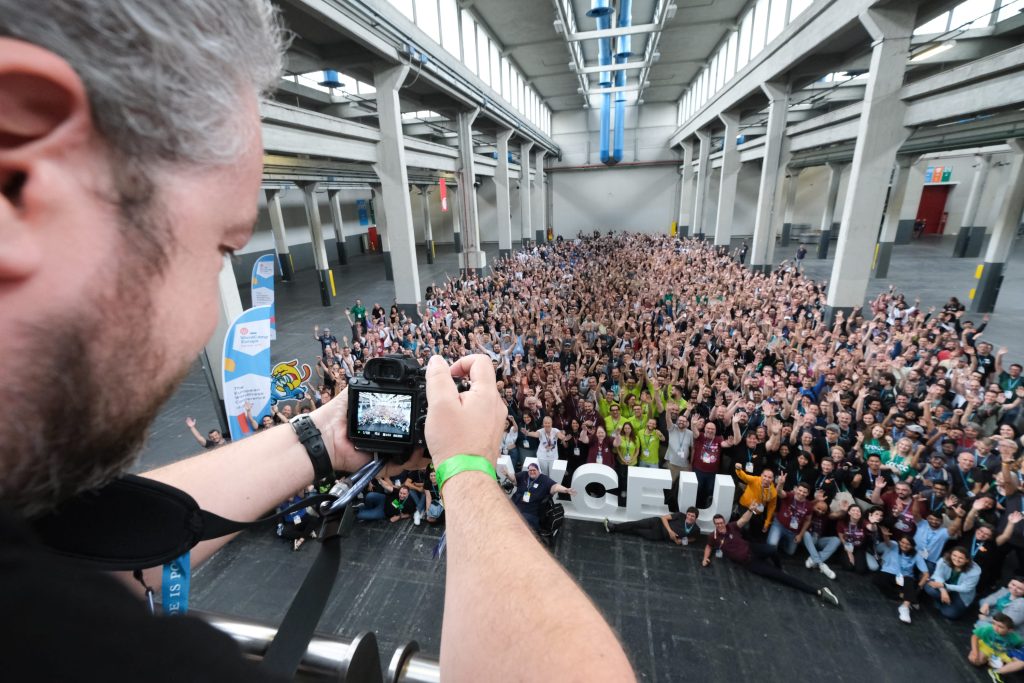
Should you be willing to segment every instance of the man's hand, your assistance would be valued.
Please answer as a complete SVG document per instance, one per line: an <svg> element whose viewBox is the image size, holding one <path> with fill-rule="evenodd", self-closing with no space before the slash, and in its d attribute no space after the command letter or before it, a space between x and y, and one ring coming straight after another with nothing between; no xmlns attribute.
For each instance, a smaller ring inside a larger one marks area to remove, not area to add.
<svg viewBox="0 0 1024 683"><path fill-rule="evenodd" d="M195 428L197 424L195 419L191 417L186 417L185 422L188 428Z"/></svg>
<svg viewBox="0 0 1024 683"><path fill-rule="evenodd" d="M426 424L426 438L435 466L456 454L472 454L488 458L493 464L496 460L507 414L507 409L496 387L495 375L489 357L478 354L460 358L451 367L441 356L433 356L427 366L426 380L429 409ZM470 390L460 394L452 378L468 377L471 384Z"/></svg>

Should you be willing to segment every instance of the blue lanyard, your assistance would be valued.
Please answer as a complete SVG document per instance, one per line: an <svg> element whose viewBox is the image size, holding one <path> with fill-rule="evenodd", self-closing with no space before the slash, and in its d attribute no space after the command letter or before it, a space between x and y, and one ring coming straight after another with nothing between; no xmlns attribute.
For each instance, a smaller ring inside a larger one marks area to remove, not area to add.
<svg viewBox="0 0 1024 683"><path fill-rule="evenodd" d="M163 566L162 589L162 605L164 613L169 615L184 614L188 611L191 566L190 565L190 552L186 551L184 555Z"/></svg>
<svg viewBox="0 0 1024 683"><path fill-rule="evenodd" d="M976 538L972 540L971 552L971 556L972 560L976 555L979 549L978 541Z"/></svg>

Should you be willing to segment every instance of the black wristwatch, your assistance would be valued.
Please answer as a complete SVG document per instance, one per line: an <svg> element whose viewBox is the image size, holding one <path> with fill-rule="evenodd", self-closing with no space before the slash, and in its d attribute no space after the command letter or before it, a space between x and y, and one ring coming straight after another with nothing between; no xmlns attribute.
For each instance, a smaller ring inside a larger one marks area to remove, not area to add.
<svg viewBox="0 0 1024 683"><path fill-rule="evenodd" d="M308 414L301 414L290 418L289 423L298 437L299 441L305 448L313 466L314 472L313 484L318 488L322 485L332 483L334 472L326 446L320 431L312 419Z"/></svg>

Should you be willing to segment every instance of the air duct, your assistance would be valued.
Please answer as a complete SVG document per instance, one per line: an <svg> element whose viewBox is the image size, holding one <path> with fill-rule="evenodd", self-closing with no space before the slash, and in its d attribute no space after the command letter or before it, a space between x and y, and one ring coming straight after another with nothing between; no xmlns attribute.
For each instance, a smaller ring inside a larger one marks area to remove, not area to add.
<svg viewBox="0 0 1024 683"><path fill-rule="evenodd" d="M610 159L609 148L610 144L611 110L611 94L603 94L600 109L600 159L602 163L609 163ZM609 4L609 0L593 0L592 8L586 12L587 16L595 18L597 30L603 30L611 28L613 10ZM608 66L612 63L610 38L602 38L598 40L599 66ZM612 84L610 72L603 71L599 73L599 88L609 88Z"/></svg>
<svg viewBox="0 0 1024 683"><path fill-rule="evenodd" d="M621 162L623 155L624 125L624 115L627 96L625 92L621 90L616 93L613 147L609 163L615 164ZM631 46L631 36L627 34L618 36L614 60L616 64L625 64L632 55ZM617 27L622 28L631 26L632 22L631 0L620 0ZM615 86L621 88L626 87L626 70L616 71Z"/></svg>

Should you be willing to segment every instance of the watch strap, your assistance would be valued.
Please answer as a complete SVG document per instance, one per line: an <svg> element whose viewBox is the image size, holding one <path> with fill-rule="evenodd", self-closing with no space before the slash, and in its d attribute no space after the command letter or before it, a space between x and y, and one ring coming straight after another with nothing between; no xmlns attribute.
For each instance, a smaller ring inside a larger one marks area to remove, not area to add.
<svg viewBox="0 0 1024 683"><path fill-rule="evenodd" d="M314 485L318 486L333 478L334 472L327 448L320 431L311 417L307 414L301 414L290 418L289 423L296 434L300 443L304 446L313 466L314 472Z"/></svg>

